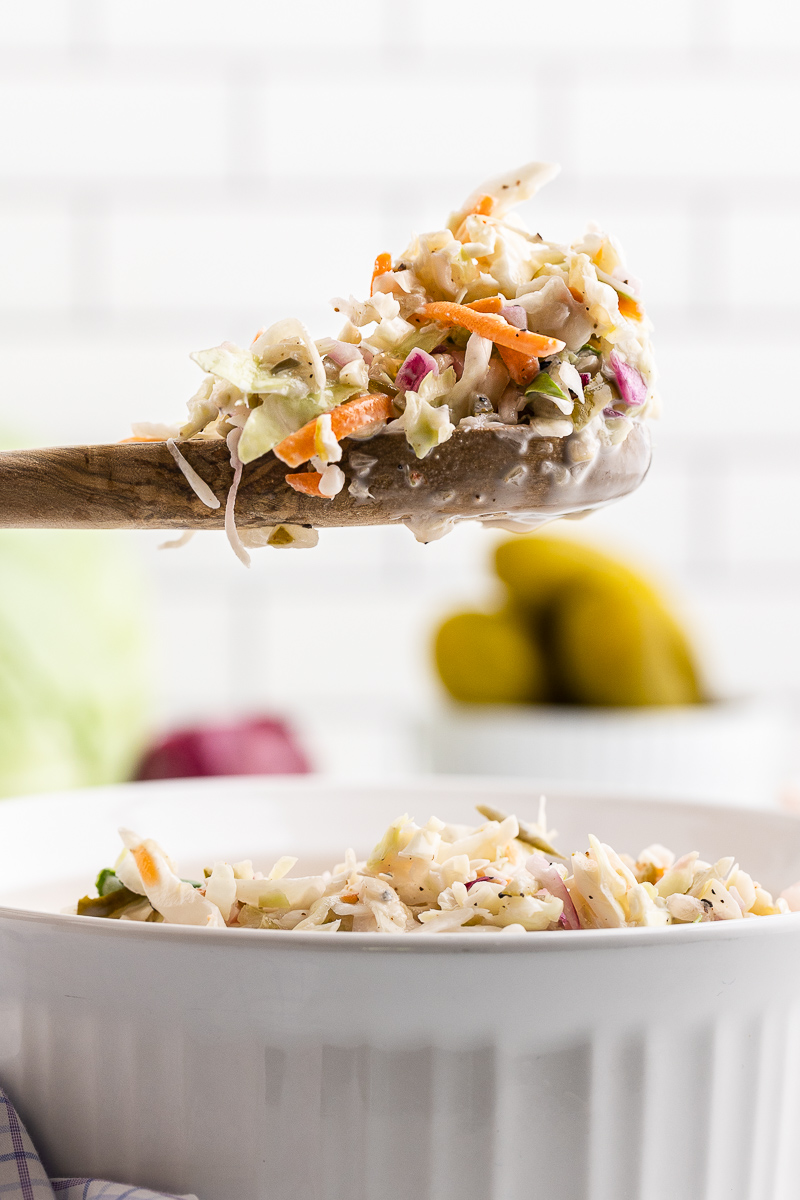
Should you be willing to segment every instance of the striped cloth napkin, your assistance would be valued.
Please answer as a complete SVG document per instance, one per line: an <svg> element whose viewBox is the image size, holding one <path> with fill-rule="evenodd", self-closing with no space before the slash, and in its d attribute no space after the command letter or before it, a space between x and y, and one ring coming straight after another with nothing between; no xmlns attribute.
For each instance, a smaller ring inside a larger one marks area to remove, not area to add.
<svg viewBox="0 0 800 1200"><path fill-rule="evenodd" d="M48 1179L38 1155L10 1100L0 1087L0 1197L4 1200L198 1200L195 1196L178 1196L96 1179L60 1178Z"/></svg>

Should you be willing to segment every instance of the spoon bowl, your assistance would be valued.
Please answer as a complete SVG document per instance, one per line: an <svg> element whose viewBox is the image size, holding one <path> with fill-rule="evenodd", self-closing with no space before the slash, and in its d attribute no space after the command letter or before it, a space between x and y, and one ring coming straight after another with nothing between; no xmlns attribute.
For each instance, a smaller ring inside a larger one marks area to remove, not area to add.
<svg viewBox="0 0 800 1200"><path fill-rule="evenodd" d="M333 500L298 493L284 481L289 468L270 453L245 466L236 499L235 520L240 529L288 524L324 527L406 523L422 541L432 540L460 520L475 519L513 529L526 529L558 517L594 509L628 494L640 485L650 464L650 444L646 426L634 423L623 443L597 446L591 458L583 458L585 444L575 437L552 438L536 435L528 426L495 425L459 430L420 461L401 433L381 434L366 441L348 439L343 445L344 488ZM223 440L198 440L179 443L180 452L220 501L220 508L208 508L196 495L163 442L122 443L0 452L0 527L85 528L215 529L224 527L226 498L234 478L229 453Z"/></svg>

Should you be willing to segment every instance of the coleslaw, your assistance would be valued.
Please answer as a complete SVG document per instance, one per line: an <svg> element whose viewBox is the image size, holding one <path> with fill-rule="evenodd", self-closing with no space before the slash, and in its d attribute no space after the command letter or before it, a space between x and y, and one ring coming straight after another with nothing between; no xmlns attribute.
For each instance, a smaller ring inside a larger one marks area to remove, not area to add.
<svg viewBox="0 0 800 1200"><path fill-rule="evenodd" d="M588 848L563 857L553 844L556 834L547 830L543 797L535 823L479 805L483 825L450 825L433 816L422 826L404 814L390 825L367 859L360 861L350 848L340 862L320 874L292 876L297 858L282 855L265 874L254 869L252 862L216 861L204 869L202 881L183 880L166 852L155 842L122 828L123 850L113 869L101 870L96 882L97 895L83 897L72 911L82 916L218 928L335 933L533 932L658 926L747 919L800 911L800 883L775 899L730 856L706 863L695 850L678 857L659 843L646 847L634 860L590 835Z"/></svg>
<svg viewBox="0 0 800 1200"><path fill-rule="evenodd" d="M384 432L402 432L419 459L452 437L456 429L525 425L533 437L572 439L571 461L590 462L602 446L621 444L635 424L656 412L655 373L648 318L642 305L640 283L628 273L620 245L594 225L570 246L531 233L512 209L557 175L557 166L535 162L482 184L440 230L414 236L402 255L378 254L367 299L337 298L331 302L345 322L338 336L314 340L302 321L289 317L259 331L247 349L229 342L191 355L204 374L201 384L188 403L188 419L178 427L136 425L135 438L226 439L235 475L226 527L236 553L245 561L247 540L236 532L233 513L242 466L271 452L289 466L287 485L324 503L340 493L349 481L341 466L343 437L372 438ZM309 545L301 527L287 526L273 545ZM356 475L349 482L350 493L364 500L365 482ZM250 544L264 544L267 539L248 532ZM217 498L197 491L205 504Z"/></svg>

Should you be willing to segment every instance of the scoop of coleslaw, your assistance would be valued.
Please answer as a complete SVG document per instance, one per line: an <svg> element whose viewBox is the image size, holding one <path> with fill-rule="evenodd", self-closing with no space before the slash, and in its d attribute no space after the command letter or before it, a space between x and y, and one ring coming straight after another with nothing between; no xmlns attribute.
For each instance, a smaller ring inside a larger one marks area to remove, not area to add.
<svg viewBox="0 0 800 1200"><path fill-rule="evenodd" d="M182 439L229 439L238 430L231 461L235 469L270 452L302 471L286 475L287 484L326 503L348 482L336 464L340 437L378 437L383 431L402 432L418 458L424 458L461 428L525 424L532 436L581 437L583 458L624 440L634 424L656 413L655 366L640 284L628 271L620 244L594 225L570 245L548 240L528 229L513 209L559 173L556 165L533 162L479 186L441 229L415 236L400 255L378 254L367 298L335 298L331 303L345 323L337 336L314 340L302 321L289 317L257 332L248 348L227 342L191 355L204 374L179 433ZM310 541L291 533L273 544L304 546ZM231 520L228 533L240 558L246 559ZM321 455L317 423L325 418L325 453Z"/></svg>

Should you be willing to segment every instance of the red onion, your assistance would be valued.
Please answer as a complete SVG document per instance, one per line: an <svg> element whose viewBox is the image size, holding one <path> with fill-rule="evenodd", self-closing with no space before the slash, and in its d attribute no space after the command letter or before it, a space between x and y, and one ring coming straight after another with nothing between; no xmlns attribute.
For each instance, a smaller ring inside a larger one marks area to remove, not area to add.
<svg viewBox="0 0 800 1200"><path fill-rule="evenodd" d="M616 351L611 354L609 362L614 374L623 401L630 407L637 407L643 404L647 395L647 384L639 371L622 360Z"/></svg>
<svg viewBox="0 0 800 1200"><path fill-rule="evenodd" d="M337 340L331 339L329 346L325 349L324 353L340 368L346 365L350 362L355 361L361 357L361 351L357 346Z"/></svg>
<svg viewBox="0 0 800 1200"><path fill-rule="evenodd" d="M625 414L615 410L613 407L607 407L603 409L603 416L613 418L619 418L624 416Z"/></svg>
<svg viewBox="0 0 800 1200"><path fill-rule="evenodd" d="M528 859L527 868L544 886L553 896L562 900L563 904L563 910L559 921L567 928L571 930L581 929L580 922L572 899L562 877L553 865L541 853L537 852Z"/></svg>
<svg viewBox="0 0 800 1200"><path fill-rule="evenodd" d="M465 351L450 347L447 351L451 356L453 360L452 364L456 375L456 379L460 380L463 374L465 355Z"/></svg>
<svg viewBox="0 0 800 1200"><path fill-rule="evenodd" d="M580 377L582 386L584 387L590 382L591 378L591 374L581 372Z"/></svg>
<svg viewBox="0 0 800 1200"><path fill-rule="evenodd" d="M201 725L176 731L156 743L145 755L136 773L136 779L189 778L204 776L308 773L309 764L291 729L283 721L271 718L252 718L233 723Z"/></svg>
<svg viewBox="0 0 800 1200"><path fill-rule="evenodd" d="M399 370L395 379L395 385L399 391L416 391L419 385L426 376L431 373L438 375L438 365L435 359L427 352L419 348L415 348L408 355Z"/></svg>
<svg viewBox="0 0 800 1200"><path fill-rule="evenodd" d="M455 372L457 381L461 379L463 373L465 357L465 350L456 348L452 344L442 343L433 350L434 355L439 354L447 354L452 360L451 364Z"/></svg>
<svg viewBox="0 0 800 1200"><path fill-rule="evenodd" d="M500 315L511 325L522 330L527 330L527 311L520 305L509 305L501 308Z"/></svg>
<svg viewBox="0 0 800 1200"><path fill-rule="evenodd" d="M496 882L490 877L479 877L474 880L468 882L464 885L468 893L471 887L481 882Z"/></svg>

